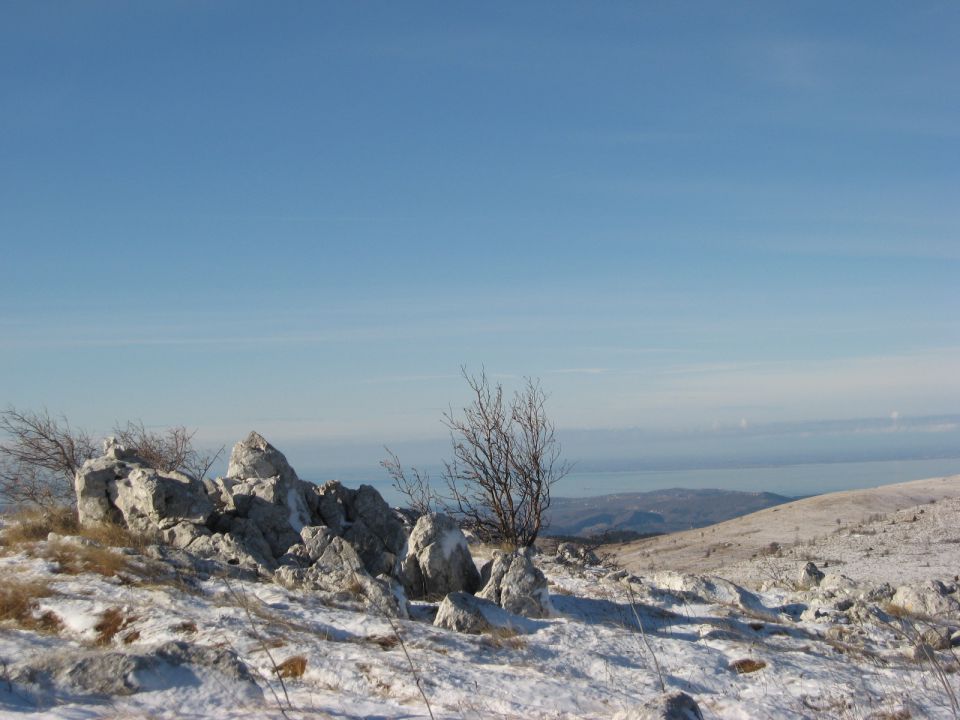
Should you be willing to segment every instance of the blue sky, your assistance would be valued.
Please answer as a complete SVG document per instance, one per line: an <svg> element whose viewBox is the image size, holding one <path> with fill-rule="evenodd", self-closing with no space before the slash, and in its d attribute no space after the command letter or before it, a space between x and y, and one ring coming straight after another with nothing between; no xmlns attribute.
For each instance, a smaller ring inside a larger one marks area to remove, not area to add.
<svg viewBox="0 0 960 720"><path fill-rule="evenodd" d="M283 444L394 443L443 435L440 412L467 399L458 368L485 369L508 386L524 375L541 377L561 429L725 430L756 425L960 414L960 93L960 7L955 3L435 3L49 2L30 0L0 6L0 402L22 408L46 407L96 431L133 416L150 425L187 424L209 443L232 442L254 427Z"/></svg>

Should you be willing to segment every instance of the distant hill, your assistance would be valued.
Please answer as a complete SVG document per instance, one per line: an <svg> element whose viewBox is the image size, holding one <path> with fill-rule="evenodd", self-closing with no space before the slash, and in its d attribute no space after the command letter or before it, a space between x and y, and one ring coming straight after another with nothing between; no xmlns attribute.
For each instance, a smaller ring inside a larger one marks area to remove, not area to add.
<svg viewBox="0 0 960 720"><path fill-rule="evenodd" d="M731 491L715 489L685 489L677 488L647 492L624 493L580 498L553 498L549 513L549 527L546 534L588 537L609 532L666 533L703 527L791 501L793 499L772 493Z"/></svg>

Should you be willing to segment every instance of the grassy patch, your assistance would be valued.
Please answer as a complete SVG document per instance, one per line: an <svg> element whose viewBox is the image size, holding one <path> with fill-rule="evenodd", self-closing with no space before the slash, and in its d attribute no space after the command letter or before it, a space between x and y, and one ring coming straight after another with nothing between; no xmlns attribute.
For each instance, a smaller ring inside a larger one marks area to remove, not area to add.
<svg viewBox="0 0 960 720"><path fill-rule="evenodd" d="M6 580L0 587L0 621L11 621L22 628L44 632L56 633L62 628L62 622L53 612L38 613L39 600L54 594L48 583L36 581L26 581Z"/></svg>
<svg viewBox="0 0 960 720"><path fill-rule="evenodd" d="M766 662L761 660L756 660L748 658L744 658L730 663L729 668L738 674L746 674L758 671L766 667Z"/></svg>
<svg viewBox="0 0 960 720"><path fill-rule="evenodd" d="M275 671L281 678L299 678L303 676L307 666L307 658L301 655L297 655L288 658L276 666Z"/></svg>
<svg viewBox="0 0 960 720"><path fill-rule="evenodd" d="M39 554L46 559L57 563L62 573L73 575L90 572L102 575L106 577L112 577L123 571L129 570L129 562L125 556L108 547L82 543L58 540L47 544Z"/></svg>
<svg viewBox="0 0 960 720"><path fill-rule="evenodd" d="M137 619L135 616L129 616L125 615L122 609L114 607L108 609L102 613L100 619L93 629L97 632L96 644L99 646L105 646L110 644L115 636L122 630L126 628ZM125 637L123 642L128 643L134 640L129 640ZM139 632L135 635L139 636Z"/></svg>

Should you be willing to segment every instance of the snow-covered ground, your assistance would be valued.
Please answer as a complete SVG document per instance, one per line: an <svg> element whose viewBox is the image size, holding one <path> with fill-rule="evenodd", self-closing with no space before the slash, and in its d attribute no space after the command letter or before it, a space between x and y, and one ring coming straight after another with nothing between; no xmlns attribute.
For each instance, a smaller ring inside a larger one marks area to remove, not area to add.
<svg viewBox="0 0 960 720"><path fill-rule="evenodd" d="M956 616L903 622L875 588L891 578L918 579L917 565L949 584L960 569L953 554L944 564L937 557L940 547L960 547L960 501L946 500L924 506L924 512L873 520L862 533L849 528L779 557L765 556L738 564L731 578L763 588L752 593L722 581L660 572L637 577L607 568L572 566L541 556L536 560L549 579L555 617L518 621L516 630L477 635L458 634L429 624L436 605L415 602L412 620L398 620L332 607L267 582L217 578L193 580L157 573L154 564L128 553L130 567L109 578L95 573L69 575L43 556L44 542L18 547L0 560L0 576L5 584L46 583L48 595L37 599L31 615L47 617L46 630L27 629L11 620L0 626L0 716L56 718L363 718L577 718L642 717L641 710L667 690L682 690L695 698L705 718L955 718L951 702L960 692L956 647L918 654L914 633L939 624L949 633L960 621ZM808 556L826 560L853 581L827 576L836 589L794 590L793 581ZM115 687L108 695L78 689L106 681L95 673L104 670ZM281 685L275 666L296 669L288 674ZM98 657L110 660L88 667L77 662ZM875 565L861 564L866 546ZM190 648L205 649L206 654L189 656Z"/></svg>

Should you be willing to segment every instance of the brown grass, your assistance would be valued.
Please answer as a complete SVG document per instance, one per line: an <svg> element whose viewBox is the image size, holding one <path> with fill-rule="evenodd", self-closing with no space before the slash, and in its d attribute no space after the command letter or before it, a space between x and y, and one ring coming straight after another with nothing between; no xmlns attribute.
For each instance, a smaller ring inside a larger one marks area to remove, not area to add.
<svg viewBox="0 0 960 720"><path fill-rule="evenodd" d="M59 631L62 626L62 621L53 613L48 611L37 616L38 600L54 594L48 583L36 581L24 581L6 580L0 587L0 621L11 621L22 628L44 632L54 633Z"/></svg>
<svg viewBox="0 0 960 720"><path fill-rule="evenodd" d="M102 613L100 619L93 629L97 632L96 644L99 646L105 646L110 644L115 636L137 619L135 616L129 616L125 615L122 609L114 607L108 609ZM125 642L133 642L130 640L125 640Z"/></svg>
<svg viewBox="0 0 960 720"><path fill-rule="evenodd" d="M276 666L275 670L278 675L283 678L299 678L303 676L307 666L307 658L301 655L298 655L288 658Z"/></svg>
<svg viewBox="0 0 960 720"><path fill-rule="evenodd" d="M395 635L376 635L365 638L366 641L377 645L384 650L388 650L392 649L398 645L400 641L399 637Z"/></svg>
<svg viewBox="0 0 960 720"><path fill-rule="evenodd" d="M48 544L39 554L43 557L58 564L62 573L73 575L89 572L98 574L108 577L112 577L123 571L129 570L129 563L126 557L110 548L94 545L89 545L66 541L55 541Z"/></svg>
<svg viewBox="0 0 960 720"><path fill-rule="evenodd" d="M47 510L33 509L25 509L10 513L4 515L5 526L0 535L0 545L11 547L28 542L34 542L46 539L49 533L54 532L59 534L70 535L76 534L80 530L75 511L72 507L59 507Z"/></svg>
<svg viewBox="0 0 960 720"><path fill-rule="evenodd" d="M765 661L746 658L739 660L730 663L729 668L738 674L745 674L755 672L762 669L767 665Z"/></svg>

